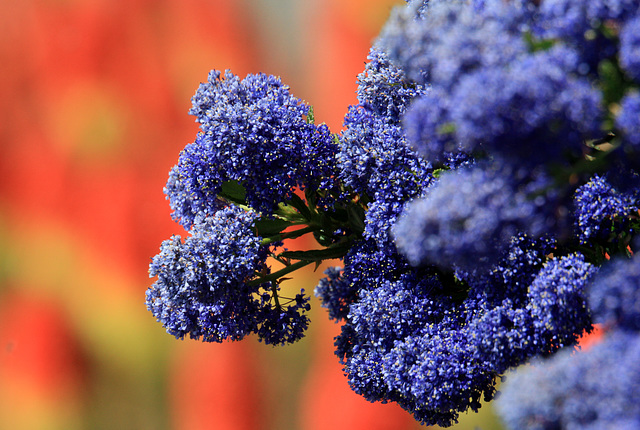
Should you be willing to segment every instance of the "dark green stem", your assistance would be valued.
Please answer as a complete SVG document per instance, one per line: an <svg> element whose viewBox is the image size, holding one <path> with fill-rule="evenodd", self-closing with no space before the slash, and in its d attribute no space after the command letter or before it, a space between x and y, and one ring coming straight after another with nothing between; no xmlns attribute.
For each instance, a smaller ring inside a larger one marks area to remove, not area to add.
<svg viewBox="0 0 640 430"><path fill-rule="evenodd" d="M293 264L291 264L278 271L262 277L256 279L248 282L247 285L252 286L260 285L260 284L268 282L275 281L289 273L290 273L312 263L316 261L307 261L303 260Z"/></svg>
<svg viewBox="0 0 640 430"><path fill-rule="evenodd" d="M293 231L287 232L282 233L274 236L262 239L261 245L266 245L286 239L291 239L299 237L305 234L320 230L320 227L315 225L311 225L304 228Z"/></svg>

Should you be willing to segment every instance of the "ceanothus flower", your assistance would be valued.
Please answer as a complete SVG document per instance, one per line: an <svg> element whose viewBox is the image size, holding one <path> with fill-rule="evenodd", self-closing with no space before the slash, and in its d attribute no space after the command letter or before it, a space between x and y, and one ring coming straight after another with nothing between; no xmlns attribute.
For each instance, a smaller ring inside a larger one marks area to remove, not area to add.
<svg viewBox="0 0 640 430"><path fill-rule="evenodd" d="M492 67L506 64L522 52L526 52L527 46L520 33L525 30L530 16L530 2L506 2L489 0L480 5L476 2L441 0L414 1L408 7L395 9L380 35L379 42L390 57L407 75L411 80L424 85L429 84L449 89L458 81L461 76L479 68Z"/></svg>
<svg viewBox="0 0 640 430"><path fill-rule="evenodd" d="M223 74L214 70L209 75L208 82L201 84L193 98L190 112L200 124L201 130L194 143L187 145L180 155L178 163L172 170L165 190L174 211L174 218L189 228L197 214L211 214L221 206L217 199L224 182L234 181L244 186L247 205L260 212L271 214L278 204L290 199L296 187L318 189L331 188L337 147L326 125L316 125L308 122L309 106L289 93L289 88L276 77L264 74L248 75L244 80L227 71Z"/></svg>
<svg viewBox="0 0 640 430"><path fill-rule="evenodd" d="M342 270L340 267L330 267L324 272L326 277L321 279L315 289L314 293L321 301L323 307L327 308L329 314L329 318L338 322L344 319L348 315L349 309L349 305L357 299L358 284L350 283L345 277L341 276Z"/></svg>
<svg viewBox="0 0 640 430"><path fill-rule="evenodd" d="M585 351L576 352L566 349L545 360L535 360L528 366L508 375L501 389L501 394L496 401L496 409L509 429L519 430L568 429L640 429L640 362L640 337L637 332L613 330L601 341Z"/></svg>
<svg viewBox="0 0 640 430"><path fill-rule="evenodd" d="M387 122L397 124L400 120L410 102L418 95L422 94L426 91L423 86L408 81L403 70L393 65L386 54L381 50L375 47L370 50L365 69L358 77L357 98L360 106L380 117L385 118Z"/></svg>
<svg viewBox="0 0 640 430"><path fill-rule="evenodd" d="M150 276L158 276L157 280L146 292L147 307L169 333L180 339L186 336L208 342L220 342L226 339L239 340L251 333L258 333L259 339L271 344L294 342L301 337L308 324L308 319L304 311L308 309L308 299L299 294L290 306L274 305L273 283L254 283L257 275L266 269L265 263L269 250L255 233L254 224L258 214L233 206L220 209L210 217L197 216L194 221L190 234L183 242L179 235L163 242L160 253L153 258L149 270Z"/></svg>
<svg viewBox="0 0 640 430"><path fill-rule="evenodd" d="M601 31L602 26L614 28L618 27L635 14L639 7L637 0L594 0L585 2L572 0L545 0L540 2L539 15L534 28L534 35L541 40L559 40L578 51L583 61L583 72L595 76L598 71L598 66L602 61L615 55L617 50L615 39Z"/></svg>
<svg viewBox="0 0 640 430"><path fill-rule="evenodd" d="M442 173L438 181L425 193L425 197L409 203L405 211L393 228L393 233L398 249L415 266L427 263L450 269L456 267L470 272L476 268L485 269L495 263L514 235L526 231L534 236L540 236L554 226L551 210L554 206L552 197L539 193L550 183L544 174L532 178L527 176L531 172L513 171L508 167L498 167L500 163L494 162L487 168L484 164Z"/></svg>
<svg viewBox="0 0 640 430"><path fill-rule="evenodd" d="M593 238L607 239L611 236L630 231L630 223L629 216L638 212L638 190L624 192L618 191L611 185L605 176L595 175L591 180L577 189L574 196L575 206L574 215L578 237L583 244Z"/></svg>
<svg viewBox="0 0 640 430"><path fill-rule="evenodd" d="M589 302L594 318L594 322L609 326L615 326L620 329L640 332L640 258L634 256L632 259L618 258L604 265L589 290Z"/></svg>
<svg viewBox="0 0 640 430"><path fill-rule="evenodd" d="M533 328L536 333L535 340L542 352L549 351L568 345L574 345L584 330L591 331L591 318L587 303L587 285L597 270L594 266L584 260L584 256L577 254L554 258L544 265L529 287L528 292L529 302L526 308L533 318Z"/></svg>
<svg viewBox="0 0 640 430"><path fill-rule="evenodd" d="M620 64L627 74L637 82L640 83L640 13L636 17L626 22L620 33L620 47L619 52L620 60Z"/></svg>
<svg viewBox="0 0 640 430"><path fill-rule="evenodd" d="M617 128L621 130L623 144L637 153L640 153L640 115L637 114L640 112L640 93L637 91L632 91L625 95L621 102L620 111L615 119Z"/></svg>
<svg viewBox="0 0 640 430"><path fill-rule="evenodd" d="M577 335L590 328L589 314L585 310L585 287L595 269L578 254L547 260L552 242L522 237L512 242L510 250L498 264L499 268L481 278L474 274L467 276L468 284L456 275L438 270L432 266L413 268L401 259L381 252L374 241L362 242L346 255L344 271L331 273L329 283L340 288L330 289L323 285L321 298L330 309L338 307L345 323L336 341L336 353L340 358L352 389L371 401L395 401L422 423L448 426L456 421L459 413L468 409L478 410L481 399L489 400L494 396L496 376L534 356L550 354L562 346L574 344ZM357 286L357 294L353 294L348 285Z"/></svg>
<svg viewBox="0 0 640 430"><path fill-rule="evenodd" d="M600 137L600 124L602 117L600 91L587 80L575 74L580 61L575 52L562 46L516 58L506 67L486 67L464 75L450 94L450 116L455 137L467 151L482 149L491 154L499 154L504 158L514 158L518 164L538 165L562 159L568 151L579 155L585 139Z"/></svg>
<svg viewBox="0 0 640 430"><path fill-rule="evenodd" d="M411 100L424 92L424 88L408 81L403 72L392 64L386 55L374 48L370 53L366 69L358 78L358 105L350 106L344 121L345 130L341 134L337 159L339 172L338 179L353 193L358 194L360 199L368 203L363 229L365 238L373 238L393 253L395 249L387 233L402 210L405 201L421 193L433 178L431 164L406 145L405 134L401 125L401 118Z"/></svg>

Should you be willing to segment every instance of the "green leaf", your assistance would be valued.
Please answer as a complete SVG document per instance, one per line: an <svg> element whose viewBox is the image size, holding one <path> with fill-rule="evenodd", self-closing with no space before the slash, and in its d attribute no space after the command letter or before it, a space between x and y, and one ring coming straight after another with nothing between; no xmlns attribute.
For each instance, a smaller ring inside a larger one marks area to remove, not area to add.
<svg viewBox="0 0 640 430"><path fill-rule="evenodd" d="M437 132L437 134L442 135L447 135L452 134L456 132L456 124L453 122L447 122L449 123L445 123L438 127Z"/></svg>
<svg viewBox="0 0 640 430"><path fill-rule="evenodd" d="M364 208L358 205L352 205L347 208L348 212L349 224L353 230L359 234L363 233L366 227L364 222L365 218L365 213Z"/></svg>
<svg viewBox="0 0 640 430"><path fill-rule="evenodd" d="M305 202L298 195L294 193L291 199L288 203L299 211L307 220L311 220L312 216L310 211Z"/></svg>
<svg viewBox="0 0 640 430"><path fill-rule="evenodd" d="M293 224L289 221L277 218L271 219L263 219L256 220L255 225L257 229L257 235L261 237L270 237L277 234L281 232L288 227Z"/></svg>
<svg viewBox="0 0 640 430"><path fill-rule="evenodd" d="M286 251L279 254L281 257L305 261L313 261L315 262L328 259L341 258L348 252L351 247L352 242L348 242L320 250L298 251Z"/></svg>
<svg viewBox="0 0 640 430"><path fill-rule="evenodd" d="M625 87L624 77L622 72L616 63L608 59L604 59L598 65L598 72L600 79L603 96L606 105L613 103L618 103L624 95Z"/></svg>
<svg viewBox="0 0 640 430"><path fill-rule="evenodd" d="M529 52L547 51L556 44L556 40L552 39L536 39L531 32L525 32L523 36L526 43L529 49Z"/></svg>
<svg viewBox="0 0 640 430"><path fill-rule="evenodd" d="M246 204L246 191L244 186L240 183L236 181L226 181L221 185L221 189L218 196L229 201L240 204Z"/></svg>
<svg viewBox="0 0 640 430"><path fill-rule="evenodd" d="M312 124L315 122L314 111L313 106L309 106L309 109L307 115L307 123Z"/></svg>

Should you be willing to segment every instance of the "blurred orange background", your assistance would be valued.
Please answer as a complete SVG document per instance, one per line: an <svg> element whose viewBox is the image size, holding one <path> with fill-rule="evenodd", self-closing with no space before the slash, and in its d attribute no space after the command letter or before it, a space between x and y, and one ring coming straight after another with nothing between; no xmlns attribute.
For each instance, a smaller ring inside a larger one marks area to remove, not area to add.
<svg viewBox="0 0 640 430"><path fill-rule="evenodd" d="M230 69L239 76L260 71L281 76L295 95L314 105L316 122L325 122L337 133L348 105L355 103L356 75L361 72L371 43L396 0L5 0L0 2L0 328L0 429L180 429L279 430L368 429L375 430L420 428L409 415L394 405L370 404L351 392L333 351L333 337L339 332L314 297L309 336L291 347L275 348L259 344L254 337L238 343L209 344L178 340L167 334L144 307L144 292L151 282L146 271L163 240L184 231L172 221L162 190L170 168L177 160L179 151L196 136L197 125L187 113L193 93L211 69ZM311 293L323 271L308 270L290 283ZM474 416L462 428L473 428Z"/></svg>

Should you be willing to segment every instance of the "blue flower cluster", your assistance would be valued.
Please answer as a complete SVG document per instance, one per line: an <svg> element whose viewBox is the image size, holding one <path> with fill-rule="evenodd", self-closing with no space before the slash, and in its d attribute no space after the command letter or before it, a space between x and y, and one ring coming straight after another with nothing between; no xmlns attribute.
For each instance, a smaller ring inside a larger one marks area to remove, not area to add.
<svg viewBox="0 0 640 430"><path fill-rule="evenodd" d="M396 9L371 50L365 70L358 78L357 105L349 107L340 135L314 123L312 109L291 94L278 78L260 74L241 79L229 72L212 72L191 101L202 132L182 152L165 188L175 219L189 230L189 238L165 240L149 271L159 278L147 292L147 307L172 335L214 341L237 340L253 332L266 343L281 344L300 340L308 324L309 299L302 291L293 298L281 297L280 284L296 268L340 257L344 267L331 267L314 291L331 318L342 325L334 346L353 390L371 401L396 402L423 424L449 426L463 413L495 397L497 381L508 371L534 359L534 370L508 378L500 410L512 428L596 428L639 424L637 389L640 317L640 260L632 256L640 222L640 4L635 0L413 0ZM609 329L606 339L585 354L569 355L581 335L592 330L594 321ZM312 233L321 249L290 251L283 247L284 240ZM607 368L607 377L582 377L599 365Z"/></svg>
<svg viewBox="0 0 640 430"><path fill-rule="evenodd" d="M587 289L589 302L594 320L605 327L604 339L587 350L575 353L569 350L561 351L552 358L534 361L531 365L508 376L497 402L498 409L509 428L518 429L582 428L595 429L631 429L640 428L640 353L640 259L635 257L631 260L617 259L604 266Z"/></svg>
<svg viewBox="0 0 640 430"><path fill-rule="evenodd" d="M424 423L446 426L457 420L458 413L470 408L478 410L481 399L490 400L495 392L496 377L534 356L547 355L564 346L574 344L578 335L592 326L586 303L585 286L597 269L578 254L548 260L547 254L555 248L552 240L532 240L525 235L513 240L509 251L491 271L481 273L446 273L433 266L413 268L397 252L391 256L371 240L353 248L344 258L343 272L332 269L328 272L329 278L322 281L315 291L333 318L343 322L342 333L336 340L336 354L340 357L352 389L371 401L396 402Z"/></svg>
<svg viewBox="0 0 640 430"><path fill-rule="evenodd" d="M210 217L197 216L189 235L183 242L179 235L163 242L160 253L154 257L149 270L151 276L157 276L158 280L147 290L146 301L148 309L165 327L169 333L181 339L188 335L192 338L210 342L220 342L225 339L238 340L251 333L257 333L260 339L269 344L275 344L292 342L301 338L309 322L305 312L308 308L308 297L303 297L303 292L291 301L289 307L276 302L272 291L278 287L271 282L259 283L250 282L260 272L266 269L265 263L269 250L254 233L255 213L236 207L225 207Z"/></svg>
<svg viewBox="0 0 640 430"><path fill-rule="evenodd" d="M357 93L359 104L350 107L344 121L345 131L340 135L337 162L339 180L368 205L364 228L366 237L376 238L379 242L389 242L387 232L402 209L404 202L420 193L426 183L432 179L432 171L431 164L408 147L401 124L401 118L411 100L425 91L423 87L409 82L402 71L393 65L385 54L374 48L370 52L369 61L364 72L359 76Z"/></svg>
<svg viewBox="0 0 640 430"><path fill-rule="evenodd" d="M295 193L298 188L328 194L334 185L337 144L326 126L313 124L311 108L290 94L288 88L278 78L261 74L248 76L242 80L228 71L223 75L217 71L212 71L207 82L201 84L192 100L193 106L190 111L201 125L201 133L181 153L177 164L171 169L165 192L173 210L173 215L189 232L189 237L183 241L177 236L163 243L160 253L152 261L149 274L159 278L147 292L147 307L169 332L179 338L190 337L207 341L238 340L250 333L256 333L261 341L271 344L289 343L300 339L308 325L309 298L302 291L293 298L282 297L279 286L280 278L294 269L313 262L306 260L293 263L289 257L280 256L279 261L286 267L273 274L266 261L288 236L282 232L288 227L308 221L300 212L312 216ZM315 226L303 232L317 231Z"/></svg>
<svg viewBox="0 0 640 430"><path fill-rule="evenodd" d="M625 191L619 191L611 185L605 176L594 175L591 180L577 189L574 196L575 202L575 207L574 211L578 237L583 244L596 239L612 241L619 237L624 233L632 230L632 217L636 217L640 206L639 193L640 189L633 188Z"/></svg>
<svg viewBox="0 0 640 430"><path fill-rule="evenodd" d="M190 112L201 126L201 131L195 141L184 148L177 164L172 170L165 190L174 211L174 218L188 229L198 214L210 214L221 206L218 198L224 184L232 180L243 185L246 193L246 203L256 211L271 215L277 208L278 204L291 199L296 188L307 186L317 190L331 188L337 147L327 125L316 125L309 121L310 107L289 93L289 88L274 76L262 74L249 75L243 80L228 71L223 73L213 70L207 82L201 84L193 98Z"/></svg>
<svg viewBox="0 0 640 430"><path fill-rule="evenodd" d="M413 255L413 259L437 264L441 254L456 255L463 249L484 259L495 257L495 251L506 247L515 227L534 235L544 232L566 237L572 188L550 180L575 174L575 162L587 149L584 142L602 138L602 124L606 117L596 72L590 70L574 44L549 38L546 29L540 27L548 14L543 7L539 10L533 2L505 2L493 0L472 3L437 1L415 2L390 19L380 41L407 73L419 82L431 83L431 93L419 99L409 107L404 122L410 145L429 160L438 160L444 153L459 151L473 155L483 162L474 168L487 171L449 176L438 183L426 200L434 200L432 204L416 201L406 224L418 223L426 226L418 236L415 228L401 224L396 231L401 248L414 248L413 243L426 250ZM436 199L456 188L462 190L450 206L451 213L440 209L438 225L448 224L452 236L436 238L440 229L433 227L431 207L440 206ZM484 213L485 228L475 229L470 219L461 219L458 208L467 207L467 211ZM494 172L500 170L514 172L501 178L507 185L500 186ZM478 193L467 192L471 175ZM422 7L420 18L415 18L416 6ZM499 206L501 201L508 202L509 208ZM471 241L475 243L470 251L468 245Z"/></svg>
<svg viewBox="0 0 640 430"><path fill-rule="evenodd" d="M549 200L528 198L532 193L539 192L550 186L550 179L542 175L534 179L530 178L531 173L523 170L514 173L508 164L500 166L493 162L489 168L484 168L484 162L473 166L443 173L436 185L429 190L427 197L411 203L393 229L397 247L414 266L426 260L445 269L453 267L466 270L489 268L499 259L504 244L509 242L514 235L525 231L535 236L545 233L549 223L546 216L535 216L546 211Z"/></svg>
<svg viewBox="0 0 640 430"><path fill-rule="evenodd" d="M389 109L368 110L366 102L350 109L341 140L341 179L368 197L364 242L345 255L343 272L332 269L316 290L332 318L343 321L342 333L336 340L337 351L353 389L371 401L395 401L425 424L451 425L461 411L478 408L480 400L494 397L496 377L536 356L549 356L564 347L572 347L582 333L591 331L591 314L586 297L586 285L609 255L626 254L632 237L639 230L635 154L632 144L640 110L633 103L638 83L632 81L632 61L623 60L622 41L627 20L636 10L625 4L578 5L574 2L446 1L414 1L394 13L376 47L390 57L392 66L404 72L402 88L419 88L408 104L400 96L402 132L390 135L417 152L395 151L411 155L401 171L393 164L372 163L369 155L393 146L379 137L390 133L368 133L374 112L382 120ZM366 88L381 69L368 65L368 81L359 80L358 95L371 93ZM418 178L417 187L393 179L408 169ZM411 163L415 156L429 161L423 176ZM564 18L588 25L579 32L566 23L549 24ZM391 196L398 196L399 210L387 210ZM575 9L575 15L561 15L560 8ZM384 124L396 124L396 117L389 113Z"/></svg>

